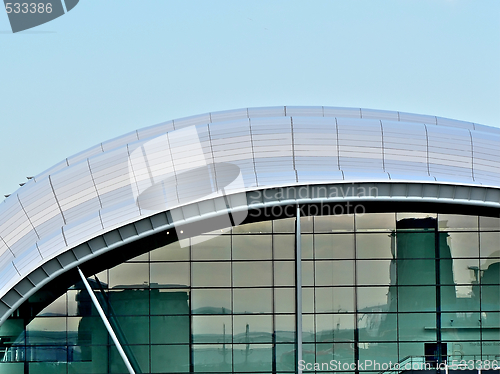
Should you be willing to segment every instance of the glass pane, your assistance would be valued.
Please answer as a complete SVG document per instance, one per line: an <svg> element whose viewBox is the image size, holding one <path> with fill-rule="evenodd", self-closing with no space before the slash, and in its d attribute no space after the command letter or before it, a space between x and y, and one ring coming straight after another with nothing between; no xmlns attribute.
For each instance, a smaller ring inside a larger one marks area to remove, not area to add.
<svg viewBox="0 0 500 374"><path fill-rule="evenodd" d="M305 313L314 313L314 288L310 287L303 287L302 290L302 312Z"/></svg>
<svg viewBox="0 0 500 374"><path fill-rule="evenodd" d="M151 368L152 372L157 373L184 372L189 372L189 345L151 345Z"/></svg>
<svg viewBox="0 0 500 374"><path fill-rule="evenodd" d="M315 304L316 312L319 313L331 312L339 313L354 312L354 289L350 287L317 287L315 290Z"/></svg>
<svg viewBox="0 0 500 374"><path fill-rule="evenodd" d="M252 313L272 313L272 289L256 289L253 288L249 289L233 289L233 298L234 306L233 313L243 313L247 314Z"/></svg>
<svg viewBox="0 0 500 374"><path fill-rule="evenodd" d="M357 270L357 281L358 285L384 285L395 284L394 274L395 272L395 261L389 260L360 260L356 262Z"/></svg>
<svg viewBox="0 0 500 374"><path fill-rule="evenodd" d="M391 313L387 314L383 313L360 313L358 316L359 340L364 342L375 341L397 341L397 313Z"/></svg>
<svg viewBox="0 0 500 374"><path fill-rule="evenodd" d="M480 306L479 299L479 295L476 295L475 292L479 293L478 287L468 286L441 286L441 307L443 311L472 311L479 310Z"/></svg>
<svg viewBox="0 0 500 374"><path fill-rule="evenodd" d="M302 259L313 259L313 235L309 234L302 234L301 237L301 249Z"/></svg>
<svg viewBox="0 0 500 374"><path fill-rule="evenodd" d="M66 317L37 317L30 322L26 327L26 343L32 345L66 345Z"/></svg>
<svg viewBox="0 0 500 374"><path fill-rule="evenodd" d="M444 231L449 230L457 230L478 231L478 216L472 216L452 214L438 214L438 225L439 229Z"/></svg>
<svg viewBox="0 0 500 374"><path fill-rule="evenodd" d="M150 352L150 347L147 345L131 345L129 346L124 346L125 351L130 351L129 354L134 356L141 372L149 372ZM122 358L118 352L115 346L111 346L110 349L110 372L116 374L127 373L128 371L124 363Z"/></svg>
<svg viewBox="0 0 500 374"><path fill-rule="evenodd" d="M301 217L300 221L301 227L301 233L312 233L313 231L313 216L309 216L305 217Z"/></svg>
<svg viewBox="0 0 500 374"><path fill-rule="evenodd" d="M231 284L231 263L228 262L214 263L192 262L192 286L197 287L229 287Z"/></svg>
<svg viewBox="0 0 500 374"><path fill-rule="evenodd" d="M289 261L274 261L274 286L295 286L295 262Z"/></svg>
<svg viewBox="0 0 500 374"><path fill-rule="evenodd" d="M166 315L185 314L189 314L189 290L174 290L152 289L150 292L150 296L151 314L156 315Z"/></svg>
<svg viewBox="0 0 500 374"><path fill-rule="evenodd" d="M275 320L276 342L294 342L295 340L296 323L295 319L295 315L280 315L275 316Z"/></svg>
<svg viewBox="0 0 500 374"><path fill-rule="evenodd" d="M401 259L417 258L426 259L434 259L436 256L436 237L434 232L397 231L396 236L396 258ZM447 246L446 241L447 234L442 234L441 236L444 240L444 246Z"/></svg>
<svg viewBox="0 0 500 374"><path fill-rule="evenodd" d="M156 344L189 343L189 316L151 316L151 343Z"/></svg>
<svg viewBox="0 0 500 374"><path fill-rule="evenodd" d="M355 319L355 315L351 314L318 314L316 317L316 342L350 341L354 341Z"/></svg>
<svg viewBox="0 0 500 374"><path fill-rule="evenodd" d="M67 296L65 292L64 294L59 297L51 303L40 312L36 315L39 316L66 316L67 314Z"/></svg>
<svg viewBox="0 0 500 374"><path fill-rule="evenodd" d="M473 340L480 341L480 332L481 320L479 312L467 313L442 313L442 339L446 341L456 341Z"/></svg>
<svg viewBox="0 0 500 374"><path fill-rule="evenodd" d="M295 233L295 219L294 217L292 218L288 218L284 219L276 220L273 221L273 229L274 233Z"/></svg>
<svg viewBox="0 0 500 374"><path fill-rule="evenodd" d="M341 261L315 261L315 274L316 286L326 286L349 285L354 285L354 261L346 260Z"/></svg>
<svg viewBox="0 0 500 374"><path fill-rule="evenodd" d="M233 286L238 287L272 286L272 262L265 261L261 262L233 262Z"/></svg>
<svg viewBox="0 0 500 374"><path fill-rule="evenodd" d="M390 370L389 368L389 364L391 361L394 365L398 360L398 345L395 343L360 343L360 354L359 358L360 362L372 362L372 366L367 367L378 372L382 372Z"/></svg>
<svg viewBox="0 0 500 374"><path fill-rule="evenodd" d="M403 286L397 288L398 296L398 307L400 312L417 312L432 311L436 309L436 287L432 286ZM441 295L444 295L442 296L446 297L446 293ZM392 298L392 289L390 295Z"/></svg>
<svg viewBox="0 0 500 374"><path fill-rule="evenodd" d="M485 340L496 341L497 353L498 355L498 342L500 339L500 332L498 328L500 325L500 312L486 312L488 313L483 312L481 315L481 323L483 328L482 331L482 339ZM496 346L493 342L489 344L483 344L483 350L485 350L485 346ZM492 351L490 348L490 352Z"/></svg>
<svg viewBox="0 0 500 374"><path fill-rule="evenodd" d="M365 214L358 214L355 216L356 230L359 231L394 231L396 228L395 213L369 213Z"/></svg>
<svg viewBox="0 0 500 374"><path fill-rule="evenodd" d="M230 314L232 309L231 298L231 289L205 289L199 290L194 288L191 292L191 306L193 314Z"/></svg>
<svg viewBox="0 0 500 374"><path fill-rule="evenodd" d="M272 235L233 235L233 260L264 260L272 258Z"/></svg>
<svg viewBox="0 0 500 374"><path fill-rule="evenodd" d="M437 214L433 213L429 213L409 212L398 212L396 213L397 221L399 221L403 219L409 219L407 218L414 219L421 219L432 218L437 219Z"/></svg>
<svg viewBox="0 0 500 374"><path fill-rule="evenodd" d="M314 262L312 261L303 261L301 262L302 274L302 285L305 286L314 286Z"/></svg>
<svg viewBox="0 0 500 374"><path fill-rule="evenodd" d="M359 311L396 311L397 307L397 302L394 287L387 287L360 287L356 290L358 303L357 305Z"/></svg>
<svg viewBox="0 0 500 374"><path fill-rule="evenodd" d="M486 259L491 258L500 258L500 232L480 232L480 255L483 263Z"/></svg>
<svg viewBox="0 0 500 374"><path fill-rule="evenodd" d="M354 215L345 214L345 215L318 216L314 217L314 228L316 233L324 233L354 231Z"/></svg>
<svg viewBox="0 0 500 374"><path fill-rule="evenodd" d="M151 279L151 288L187 288L190 284L190 264L187 262L173 262L169 263L150 263Z"/></svg>
<svg viewBox="0 0 500 374"><path fill-rule="evenodd" d="M172 243L154 250L150 252L150 257L151 261L189 261L189 246L181 248L180 243L177 241Z"/></svg>
<svg viewBox="0 0 500 374"><path fill-rule="evenodd" d="M387 259L391 259L395 257L396 253L394 253L393 236L389 234L383 233L385 234L358 234L356 237L356 255L358 259L369 259L374 258Z"/></svg>
<svg viewBox="0 0 500 374"><path fill-rule="evenodd" d="M295 359L295 346L292 344L277 344L276 347L276 367L277 371L284 371L293 372L296 366Z"/></svg>
<svg viewBox="0 0 500 374"><path fill-rule="evenodd" d="M110 319L115 321L124 335L126 344L149 344L149 316L138 317L140 316L118 316Z"/></svg>
<svg viewBox="0 0 500 374"><path fill-rule="evenodd" d="M500 304L500 285L481 285L481 294L480 292L481 300L481 311L497 311Z"/></svg>
<svg viewBox="0 0 500 374"><path fill-rule="evenodd" d="M123 263L109 270L109 287L112 288L116 287L121 288L132 288L149 287L149 264L145 263Z"/></svg>
<svg viewBox="0 0 500 374"><path fill-rule="evenodd" d="M310 314L303 314L302 319L302 327L303 335L302 337L304 342L314 342L315 340L315 326L314 315Z"/></svg>
<svg viewBox="0 0 500 374"><path fill-rule="evenodd" d="M107 296L113 308L113 312L117 315L147 315L149 312L149 290L140 289L140 290L127 289L123 290L111 290L107 292ZM103 301L97 292L98 298Z"/></svg>
<svg viewBox="0 0 500 374"><path fill-rule="evenodd" d="M233 227L233 234L240 234L253 233L251 234L260 233L272 233L272 221L265 221L261 222L258 222L246 224L241 225Z"/></svg>
<svg viewBox="0 0 500 374"><path fill-rule="evenodd" d="M274 251L274 259L288 259L295 260L295 236L291 235L274 235L273 245Z"/></svg>
<svg viewBox="0 0 500 374"><path fill-rule="evenodd" d="M247 372L255 372L272 371L272 345L268 344L233 344L233 351L234 352L233 359L234 371L238 372L242 371Z"/></svg>
<svg viewBox="0 0 500 374"><path fill-rule="evenodd" d="M231 236L227 235L219 235L217 236L210 236L211 240L207 240L192 246L192 260L231 260ZM205 238L208 236L204 236Z"/></svg>
<svg viewBox="0 0 500 374"><path fill-rule="evenodd" d="M483 231L492 231L490 230L500 231L500 218L492 217L481 217L480 215L479 219L480 223L480 230Z"/></svg>
<svg viewBox="0 0 500 374"><path fill-rule="evenodd" d="M276 288L274 291L274 308L275 313L295 313L295 289L289 288Z"/></svg>
<svg viewBox="0 0 500 374"><path fill-rule="evenodd" d="M273 317L270 315L235 315L233 318L233 343L247 343L270 342L272 341L272 335L273 331L272 322Z"/></svg>
<svg viewBox="0 0 500 374"><path fill-rule="evenodd" d="M479 257L479 235L477 232L471 233L448 233L448 245L451 250L451 258L468 257ZM449 253L445 252L441 252L441 258L449 258Z"/></svg>
<svg viewBox="0 0 500 374"><path fill-rule="evenodd" d="M436 317L435 313L400 313L398 316L399 341L435 341L436 337Z"/></svg>
<svg viewBox="0 0 500 374"><path fill-rule="evenodd" d="M315 259L354 259L354 235L350 234L316 234L314 237L314 243Z"/></svg>
<svg viewBox="0 0 500 374"><path fill-rule="evenodd" d="M435 260L419 259L414 259L410 260L397 260L397 281L398 285L416 285L435 284L436 282Z"/></svg>
<svg viewBox="0 0 500 374"><path fill-rule="evenodd" d="M232 316L193 316L192 320L193 342L196 343L231 343L232 337Z"/></svg>

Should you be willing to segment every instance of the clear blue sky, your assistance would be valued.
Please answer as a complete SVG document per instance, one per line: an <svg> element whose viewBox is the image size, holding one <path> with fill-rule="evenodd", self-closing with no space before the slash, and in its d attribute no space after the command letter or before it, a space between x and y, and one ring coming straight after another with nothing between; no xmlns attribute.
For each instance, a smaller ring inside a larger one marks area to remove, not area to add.
<svg viewBox="0 0 500 374"><path fill-rule="evenodd" d="M0 156L0 196L14 192L27 175L35 175L68 156L101 142L133 130L175 118L213 111L253 106L296 105L314 105L360 107L393 110L435 115L500 127L500 0L367 0L363 1L221 0L82 0L73 10L52 22L18 34L12 34L6 12L0 10Z"/></svg>

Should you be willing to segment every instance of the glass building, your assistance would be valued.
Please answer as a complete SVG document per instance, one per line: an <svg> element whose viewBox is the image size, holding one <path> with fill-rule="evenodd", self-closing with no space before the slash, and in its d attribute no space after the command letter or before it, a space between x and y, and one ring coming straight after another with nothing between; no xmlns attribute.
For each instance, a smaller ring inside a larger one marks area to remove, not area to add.
<svg viewBox="0 0 500 374"><path fill-rule="evenodd" d="M394 374L470 362L489 372L500 363L500 130L471 123L405 113L341 108L278 107L219 112L168 122L126 135L77 154L32 179L4 202L0 210L0 316L0 373L233 373L368 372Z"/></svg>

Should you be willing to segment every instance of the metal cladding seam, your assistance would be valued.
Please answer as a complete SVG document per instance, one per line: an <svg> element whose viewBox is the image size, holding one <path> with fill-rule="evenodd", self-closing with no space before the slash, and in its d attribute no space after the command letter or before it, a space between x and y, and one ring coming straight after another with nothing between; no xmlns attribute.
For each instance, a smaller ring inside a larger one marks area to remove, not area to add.
<svg viewBox="0 0 500 374"><path fill-rule="evenodd" d="M267 108L249 108L206 114L174 120L132 132L100 144L68 158L32 179L0 204L0 298L25 276L59 254L110 230L152 215L160 211L189 204L200 199L195 181L188 182L180 190L176 184L182 173L198 165L235 164L241 172L243 184L225 189L227 194L271 187L331 183L390 181L431 182L500 188L500 129L446 118L405 113L354 108L312 107L271 107ZM142 192L161 182L165 191L173 191L164 207L156 209L138 199ZM220 172L215 179L222 185L227 176Z"/></svg>

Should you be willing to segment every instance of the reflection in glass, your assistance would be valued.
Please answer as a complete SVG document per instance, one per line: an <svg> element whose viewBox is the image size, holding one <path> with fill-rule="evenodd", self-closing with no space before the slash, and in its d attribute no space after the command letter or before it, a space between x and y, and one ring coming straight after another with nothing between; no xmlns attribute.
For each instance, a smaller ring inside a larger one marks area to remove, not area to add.
<svg viewBox="0 0 500 374"><path fill-rule="evenodd" d="M394 269L395 265L395 262L391 260L359 260L357 263L357 285L387 285L395 283L394 275L395 271Z"/></svg>
<svg viewBox="0 0 500 374"><path fill-rule="evenodd" d="M274 313L295 313L295 295L296 293L295 288L276 288L274 292Z"/></svg>
<svg viewBox="0 0 500 374"><path fill-rule="evenodd" d="M395 213L367 213L369 214L357 215L355 219L356 227L356 231L394 231L396 228Z"/></svg>
<svg viewBox="0 0 500 374"><path fill-rule="evenodd" d="M232 309L231 304L231 289L193 289L191 292L191 306L193 314L230 314Z"/></svg>
<svg viewBox="0 0 500 374"><path fill-rule="evenodd" d="M276 342L294 342L295 340L296 323L295 319L295 315L275 315L275 320Z"/></svg>
<svg viewBox="0 0 500 374"><path fill-rule="evenodd" d="M316 313L320 313L331 312L339 313L354 312L354 289L350 287L317 287L315 290L315 303Z"/></svg>
<svg viewBox="0 0 500 374"><path fill-rule="evenodd" d="M354 231L354 215L350 214L350 215L344 214L346 215L317 216L314 217L314 231L317 233L345 232L350 232Z"/></svg>
<svg viewBox="0 0 500 374"><path fill-rule="evenodd" d="M274 259L284 259L295 260L295 235L275 235L273 241Z"/></svg>
<svg viewBox="0 0 500 374"><path fill-rule="evenodd" d="M350 285L354 285L354 261L347 260L343 261L315 261L315 274L316 286L329 286Z"/></svg>
<svg viewBox="0 0 500 374"><path fill-rule="evenodd" d="M359 259L393 259L395 256L394 250L392 244L393 240L392 236L386 233L381 234L358 234L356 237L356 257Z"/></svg>
<svg viewBox="0 0 500 374"><path fill-rule="evenodd" d="M233 344L233 363L235 372L239 372L243 371L248 372L255 372L272 371L272 345L268 344Z"/></svg>
<svg viewBox="0 0 500 374"><path fill-rule="evenodd" d="M315 259L354 259L354 235L350 234L316 234L314 237L314 253Z"/></svg>
<svg viewBox="0 0 500 374"><path fill-rule="evenodd" d="M438 224L439 230L448 230L452 231L456 230L477 231L478 229L478 216L472 216L452 214L438 214Z"/></svg>
<svg viewBox="0 0 500 374"><path fill-rule="evenodd" d="M399 341L436 341L436 313L400 313L398 316L398 321Z"/></svg>
<svg viewBox="0 0 500 374"><path fill-rule="evenodd" d="M233 253L232 251L233 260L266 260L272 258L272 252L271 248L272 242L272 235L266 235L253 236L249 235L235 235L233 238Z"/></svg>
<svg viewBox="0 0 500 374"><path fill-rule="evenodd" d="M252 313L272 313L272 288L265 289L259 288L250 288L248 289L233 289L233 302L234 304L233 313L243 313L247 314Z"/></svg>
<svg viewBox="0 0 500 374"><path fill-rule="evenodd" d="M448 244L451 250L451 258L470 257L479 257L479 235L477 232L471 233L465 233L456 232L452 233L448 233ZM445 257L447 253L442 253L441 256Z"/></svg>
<svg viewBox="0 0 500 374"><path fill-rule="evenodd" d="M192 276L192 286L197 287L229 287L231 284L231 263L227 262L216 263L200 262L193 262L191 266Z"/></svg>
<svg viewBox="0 0 500 374"><path fill-rule="evenodd" d="M151 261L189 261L189 251L190 247L188 246L181 248L180 244L179 242L175 242L162 247L161 247L150 252L150 257Z"/></svg>
<svg viewBox="0 0 500 374"><path fill-rule="evenodd" d="M151 279L151 288L166 288L187 287L190 283L190 264L187 262L173 262L169 263L150 263Z"/></svg>
<svg viewBox="0 0 500 374"><path fill-rule="evenodd" d="M316 334L316 342L352 341L354 340L355 320L355 315L351 314L318 314L316 317L316 324L315 328Z"/></svg>
<svg viewBox="0 0 500 374"><path fill-rule="evenodd" d="M192 255L193 260L231 260L231 236L227 235L216 235L218 236L213 236L208 240L196 244L191 247ZM205 234L204 238L208 237Z"/></svg>
<svg viewBox="0 0 500 374"><path fill-rule="evenodd" d="M132 288L149 287L149 263L124 263L109 269L109 287L112 288L116 287L121 288Z"/></svg>
<svg viewBox="0 0 500 374"><path fill-rule="evenodd" d="M235 315L233 318L233 343L249 343L272 342L272 336L273 332L272 321L273 317L270 315Z"/></svg>
<svg viewBox="0 0 500 374"><path fill-rule="evenodd" d="M289 261L274 261L274 286L295 286L295 262Z"/></svg>
<svg viewBox="0 0 500 374"><path fill-rule="evenodd" d="M270 233L272 232L272 221L261 221L263 222L258 222L240 225L233 227L233 234L245 234L249 233L253 234Z"/></svg>
<svg viewBox="0 0 500 374"><path fill-rule="evenodd" d="M393 313L360 313L358 316L358 321L359 337L360 341L368 342L373 341L397 341L397 314Z"/></svg>
<svg viewBox="0 0 500 374"><path fill-rule="evenodd" d="M357 296L357 301L358 311L371 311L369 312L378 311L383 311L392 310L396 311L397 306L397 302L394 288L390 288L388 285L383 287L361 287L356 290Z"/></svg>
<svg viewBox="0 0 500 374"><path fill-rule="evenodd" d="M257 262L233 262L233 287L244 287L267 286L272 286L272 262L266 261L261 261Z"/></svg>
<svg viewBox="0 0 500 374"><path fill-rule="evenodd" d="M193 343L231 343L232 337L232 316L193 316L192 321L192 325Z"/></svg>

